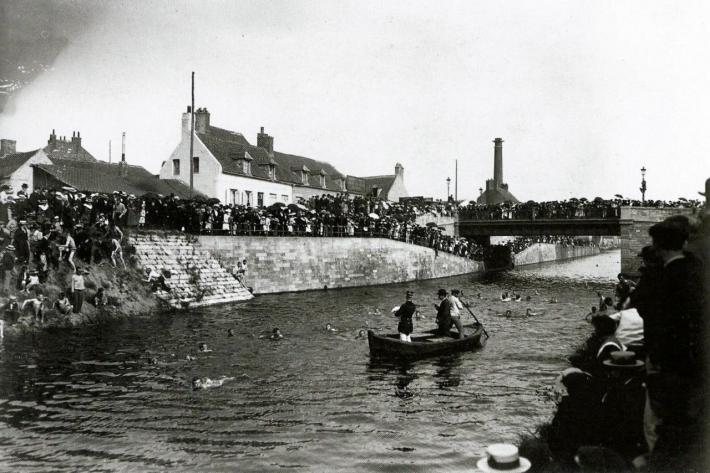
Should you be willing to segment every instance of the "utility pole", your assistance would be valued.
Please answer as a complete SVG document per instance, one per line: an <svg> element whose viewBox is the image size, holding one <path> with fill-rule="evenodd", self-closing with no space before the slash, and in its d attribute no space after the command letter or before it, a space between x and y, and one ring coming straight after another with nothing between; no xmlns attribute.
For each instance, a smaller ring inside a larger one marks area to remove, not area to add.
<svg viewBox="0 0 710 473"><path fill-rule="evenodd" d="M646 170L645 166L641 168L641 172L642 178L640 190L642 194L642 204L645 204L645 193L647 189L647 187L645 177Z"/></svg>
<svg viewBox="0 0 710 473"><path fill-rule="evenodd" d="M189 165L190 175L190 192L189 197L192 198L193 194L193 168L194 136L195 114L194 109L195 105L194 94L194 80L195 74L192 70L191 81L191 120L190 143Z"/></svg>
<svg viewBox="0 0 710 473"><path fill-rule="evenodd" d="M457 203L458 201L458 195L457 191L458 185L458 171L457 160L455 160L455 194L454 199Z"/></svg>
<svg viewBox="0 0 710 473"><path fill-rule="evenodd" d="M446 180L447 184L447 193L446 200L448 201L450 197L450 186L451 178L449 177L448 176Z"/></svg>

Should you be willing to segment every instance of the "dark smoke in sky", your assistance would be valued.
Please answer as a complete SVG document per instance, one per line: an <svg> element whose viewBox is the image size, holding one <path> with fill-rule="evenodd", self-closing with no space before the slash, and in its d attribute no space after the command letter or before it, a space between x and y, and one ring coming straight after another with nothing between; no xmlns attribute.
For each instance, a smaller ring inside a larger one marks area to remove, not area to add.
<svg viewBox="0 0 710 473"><path fill-rule="evenodd" d="M73 40L78 37L100 12L100 6L84 2L65 0L39 0L35 1L17 0L3 0L0 4L0 114L4 110L10 97L16 92L33 81L43 72L49 69L62 50Z"/></svg>

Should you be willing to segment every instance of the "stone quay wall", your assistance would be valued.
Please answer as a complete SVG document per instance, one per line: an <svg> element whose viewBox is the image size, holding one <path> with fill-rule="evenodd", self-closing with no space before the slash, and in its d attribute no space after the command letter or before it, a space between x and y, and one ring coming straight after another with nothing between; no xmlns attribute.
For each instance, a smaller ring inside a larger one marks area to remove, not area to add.
<svg viewBox="0 0 710 473"><path fill-rule="evenodd" d="M522 251L514 256L514 263L515 267L546 262L557 261L596 255L600 253L600 248L596 246L566 246L558 244L544 243L536 243Z"/></svg>
<svg viewBox="0 0 710 473"><path fill-rule="evenodd" d="M641 260L637 255L644 246L651 244L651 240L648 231L651 226L673 215L684 215L690 218L699 214L703 209L681 208L632 207L621 207L621 272L632 274L637 272L641 264Z"/></svg>
<svg viewBox="0 0 710 473"><path fill-rule="evenodd" d="M333 288L377 285L438 278L485 271L483 263L441 252L436 255L435 251L429 248L381 238L328 238L302 237L216 236L200 235L198 239L199 245L210 252L225 268L230 268L243 259L248 259L247 285L253 288L255 294L287 292Z"/></svg>

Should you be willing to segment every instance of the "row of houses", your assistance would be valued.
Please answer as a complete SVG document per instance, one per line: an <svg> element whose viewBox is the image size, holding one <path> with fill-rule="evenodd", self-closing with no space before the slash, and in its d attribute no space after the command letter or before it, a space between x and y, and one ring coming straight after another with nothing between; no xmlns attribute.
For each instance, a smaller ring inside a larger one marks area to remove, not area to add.
<svg viewBox="0 0 710 473"><path fill-rule="evenodd" d="M243 134L210 125L210 112L203 107L195 111L195 132L193 136L192 173L194 191L209 197L214 197L225 203L252 206L267 206L277 202L289 203L316 195L345 193L357 195L371 195L385 200L398 201L400 197L407 197L403 166L397 162L393 175L358 177L343 174L327 162L274 150L274 137L266 133L262 127L253 145ZM181 139L169 159L163 162L158 175L153 175L143 167L128 164L125 153L117 164L98 160L83 147L80 132L74 132L71 138L57 137L53 129L45 147L27 152L17 152L15 140L0 139L0 182L18 190L25 183L30 191L35 188L68 186L92 192L112 192L116 190L139 196L149 192L166 195L173 193L183 198L190 196L190 147L191 111L189 107L181 119Z"/></svg>

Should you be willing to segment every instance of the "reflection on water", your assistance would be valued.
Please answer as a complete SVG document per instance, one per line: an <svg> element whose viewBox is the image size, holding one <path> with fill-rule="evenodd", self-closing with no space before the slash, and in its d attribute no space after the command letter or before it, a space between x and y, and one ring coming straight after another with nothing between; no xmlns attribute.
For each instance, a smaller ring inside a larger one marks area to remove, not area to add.
<svg viewBox="0 0 710 473"><path fill-rule="evenodd" d="M554 378L566 365L566 357L589 331L583 320L597 290L611 291L618 267L619 251L577 261L543 265L485 278L468 276L390 286L258 297L244 304L73 330L49 332L6 339L0 347L0 471L164 471L230 470L235 471L273 471L284 468L299 471L470 471L485 445L494 441L511 441L549 418L553 407L547 392ZM414 290L424 318L415 322L421 328L433 327L435 292L438 287L460 287L492 337L481 351L402 364L370 360L366 340L355 337L365 327L386 331L397 330L389 309L403 301L404 290ZM224 375L236 377L219 388L193 391L189 383L194 376L217 378ZM505 290L531 296L530 302L501 302L498 295ZM259 335L277 325L286 336L282 341L260 340ZM514 315L523 315L529 306L542 315L526 319L495 316L511 309ZM198 343L206 341L213 352L197 353ZM325 323L332 323L339 332L324 331ZM226 337L228 328L234 328L235 337Z"/></svg>

